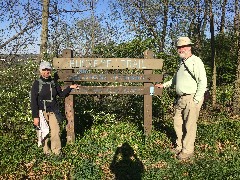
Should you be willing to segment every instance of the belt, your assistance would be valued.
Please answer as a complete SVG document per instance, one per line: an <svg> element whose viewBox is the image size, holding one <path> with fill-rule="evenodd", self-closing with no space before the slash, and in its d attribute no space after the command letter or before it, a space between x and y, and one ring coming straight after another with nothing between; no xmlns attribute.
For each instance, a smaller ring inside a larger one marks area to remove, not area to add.
<svg viewBox="0 0 240 180"><path fill-rule="evenodd" d="M184 93L180 96L184 96L191 95L191 94Z"/></svg>

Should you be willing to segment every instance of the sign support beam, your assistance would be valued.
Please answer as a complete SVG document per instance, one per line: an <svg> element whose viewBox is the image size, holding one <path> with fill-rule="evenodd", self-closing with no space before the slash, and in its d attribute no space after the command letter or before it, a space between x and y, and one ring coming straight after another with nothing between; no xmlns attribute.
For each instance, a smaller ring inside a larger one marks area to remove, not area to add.
<svg viewBox="0 0 240 180"><path fill-rule="evenodd" d="M75 142L75 138L74 115L74 95L70 94L69 96L65 98L65 113L68 123L66 127L67 135L67 143L69 143L70 144ZM62 55L66 58L72 58L73 56L73 54L72 50L68 49L64 49ZM65 82L64 85L67 86L72 84L72 82ZM72 72L72 70L64 70L67 71Z"/></svg>
<svg viewBox="0 0 240 180"><path fill-rule="evenodd" d="M150 88L152 85L152 83L144 83L144 87L148 89L149 89L149 95L144 95L144 133L147 137L151 132L152 128L152 95L150 95ZM153 58L153 52L148 50L147 49L144 53L144 58L147 59ZM152 74L152 70L144 70L144 74L147 75Z"/></svg>

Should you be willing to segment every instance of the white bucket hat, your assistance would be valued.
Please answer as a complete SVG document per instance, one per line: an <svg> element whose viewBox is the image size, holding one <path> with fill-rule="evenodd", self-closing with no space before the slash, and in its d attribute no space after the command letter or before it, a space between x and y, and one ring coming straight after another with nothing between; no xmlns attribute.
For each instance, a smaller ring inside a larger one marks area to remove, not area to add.
<svg viewBox="0 0 240 180"><path fill-rule="evenodd" d="M40 63L39 69L40 71L44 69L52 69L52 68L49 62L45 61L44 61Z"/></svg>
<svg viewBox="0 0 240 180"><path fill-rule="evenodd" d="M195 43L192 43L190 39L187 37L179 37L177 41L177 47L189 45L193 45Z"/></svg>

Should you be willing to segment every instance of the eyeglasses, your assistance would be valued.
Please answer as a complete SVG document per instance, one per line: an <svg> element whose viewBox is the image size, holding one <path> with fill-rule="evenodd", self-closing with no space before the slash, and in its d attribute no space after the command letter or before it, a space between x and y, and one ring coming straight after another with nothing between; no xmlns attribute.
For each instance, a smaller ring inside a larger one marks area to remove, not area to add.
<svg viewBox="0 0 240 180"><path fill-rule="evenodd" d="M185 45L181 46L177 46L177 49L188 47L192 47L189 45Z"/></svg>
<svg viewBox="0 0 240 180"><path fill-rule="evenodd" d="M51 71L51 69L45 68L46 69L42 69L42 71Z"/></svg>

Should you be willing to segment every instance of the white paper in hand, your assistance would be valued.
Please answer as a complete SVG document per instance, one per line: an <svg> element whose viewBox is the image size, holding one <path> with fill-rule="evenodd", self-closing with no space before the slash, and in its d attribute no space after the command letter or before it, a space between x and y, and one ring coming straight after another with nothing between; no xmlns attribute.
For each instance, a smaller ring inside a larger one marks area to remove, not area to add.
<svg viewBox="0 0 240 180"><path fill-rule="evenodd" d="M42 110L39 110L40 126L40 130L37 131L38 135L38 146L39 148L42 144L42 140L49 134L49 127L47 122L43 114Z"/></svg>

